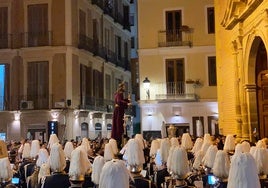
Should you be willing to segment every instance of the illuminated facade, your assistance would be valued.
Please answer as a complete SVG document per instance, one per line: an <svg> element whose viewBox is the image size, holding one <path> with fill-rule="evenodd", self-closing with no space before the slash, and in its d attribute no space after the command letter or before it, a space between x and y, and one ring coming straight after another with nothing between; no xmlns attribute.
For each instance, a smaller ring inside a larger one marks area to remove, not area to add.
<svg viewBox="0 0 268 188"><path fill-rule="evenodd" d="M113 105L113 95L119 82L123 81L127 83L127 92L131 92L131 81L130 64L131 40L129 16L129 7L131 3L129 0L74 0L23 0L19 1L3 0L0 3L0 71L5 73L0 79L0 109L0 132L8 134L8 140L17 140L28 135L33 139L42 139L46 140L50 132L56 131L60 139L68 139L86 137L94 138L101 132L104 136L108 136L110 130Z"/></svg>
<svg viewBox="0 0 268 188"><path fill-rule="evenodd" d="M216 70L215 35L214 14L214 0L208 0L203 1L195 0L183 0L179 1L171 0L155 0L153 1L138 1L138 40L140 96L141 120L141 127L144 134L148 132L159 131L165 126L173 124L176 125L179 135L187 131L196 136L201 136L205 133L217 134L222 131L218 126L217 79ZM148 83L148 79L150 84L149 88L143 88L143 81Z"/></svg>
<svg viewBox="0 0 268 188"><path fill-rule="evenodd" d="M268 2L263 0L236 1L232 0L227 1L215 0L216 45L218 84L219 121L219 123L223 128L225 134L231 133L236 134L239 139L250 139L255 141L255 136L263 138L268 136L267 95L268 71L267 54L268 38L267 29L268 19L267 12Z"/></svg>

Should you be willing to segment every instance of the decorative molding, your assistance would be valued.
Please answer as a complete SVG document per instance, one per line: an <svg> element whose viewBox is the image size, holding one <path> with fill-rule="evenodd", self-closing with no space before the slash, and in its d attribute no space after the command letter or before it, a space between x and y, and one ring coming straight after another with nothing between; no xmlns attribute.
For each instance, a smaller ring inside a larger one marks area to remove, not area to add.
<svg viewBox="0 0 268 188"><path fill-rule="evenodd" d="M229 30L233 29L239 22L243 22L246 18L247 19L250 14L264 1L262 0L251 0L247 1L243 0L229 0L228 5L225 12L224 17L221 23L222 26Z"/></svg>

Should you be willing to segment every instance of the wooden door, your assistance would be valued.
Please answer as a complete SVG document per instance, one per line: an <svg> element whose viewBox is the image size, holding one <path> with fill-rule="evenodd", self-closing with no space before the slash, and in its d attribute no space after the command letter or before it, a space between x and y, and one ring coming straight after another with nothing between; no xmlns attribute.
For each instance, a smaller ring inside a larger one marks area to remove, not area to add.
<svg viewBox="0 0 268 188"><path fill-rule="evenodd" d="M259 130L260 138L268 137L268 70L263 70L265 71L261 71L258 75L257 86L258 109L259 121Z"/></svg>

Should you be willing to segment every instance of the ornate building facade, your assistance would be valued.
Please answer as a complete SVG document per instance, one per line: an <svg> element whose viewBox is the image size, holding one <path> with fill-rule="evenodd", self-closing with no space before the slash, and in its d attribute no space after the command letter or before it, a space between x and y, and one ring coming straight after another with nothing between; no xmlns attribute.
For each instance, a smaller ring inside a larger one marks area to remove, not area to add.
<svg viewBox="0 0 268 188"><path fill-rule="evenodd" d="M268 36L267 28L268 20L267 12L268 2L263 0L241 0L237 1L231 0L226 1L216 0L215 3L216 43L217 70L218 80L218 92L219 114L219 123L223 128L225 134L236 134L239 139L248 139L263 138L268 136L267 96L268 70L267 56Z"/></svg>
<svg viewBox="0 0 268 188"><path fill-rule="evenodd" d="M86 137L94 138L100 134L108 136L111 126L111 120L113 105L113 96L118 84L122 81L127 82L127 92L131 92L130 53L131 49L131 40L129 16L129 8L132 3L128 0L38 0L34 1L30 0L15 1L11 0L2 0L0 4L0 66L1 70L0 131L9 140L18 140L22 137L47 140L49 133L57 132L60 139L68 139Z"/></svg>

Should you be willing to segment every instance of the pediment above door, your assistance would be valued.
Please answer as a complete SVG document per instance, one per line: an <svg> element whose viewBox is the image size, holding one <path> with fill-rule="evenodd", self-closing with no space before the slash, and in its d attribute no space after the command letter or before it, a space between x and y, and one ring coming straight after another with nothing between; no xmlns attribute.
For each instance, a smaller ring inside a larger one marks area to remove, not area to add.
<svg viewBox="0 0 268 188"><path fill-rule="evenodd" d="M239 22L243 22L244 20L248 18L248 16L264 1L262 0L229 0L224 14L224 17L221 23L222 26L229 30L233 29Z"/></svg>

